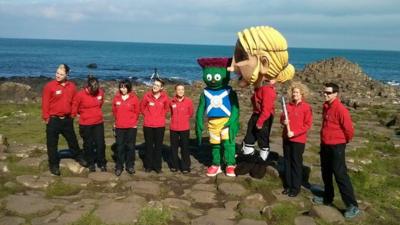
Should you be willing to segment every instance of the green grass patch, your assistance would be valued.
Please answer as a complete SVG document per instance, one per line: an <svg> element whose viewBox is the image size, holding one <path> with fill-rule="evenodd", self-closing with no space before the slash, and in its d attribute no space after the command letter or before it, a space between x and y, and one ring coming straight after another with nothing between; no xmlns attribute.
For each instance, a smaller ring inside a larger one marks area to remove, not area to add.
<svg viewBox="0 0 400 225"><path fill-rule="evenodd" d="M81 191L81 187L80 187L76 185L66 184L60 181L56 181L48 186L46 190L46 195L47 197L64 196L68 196L77 194Z"/></svg>
<svg viewBox="0 0 400 225"><path fill-rule="evenodd" d="M272 208L272 219L270 224L283 225L292 225L294 222L295 217L298 216L298 211L297 207L292 204L288 203L279 203Z"/></svg>
<svg viewBox="0 0 400 225"><path fill-rule="evenodd" d="M154 208L146 207L141 211L137 222L136 225L168 225L169 223L172 219L172 215L170 211L166 208Z"/></svg>

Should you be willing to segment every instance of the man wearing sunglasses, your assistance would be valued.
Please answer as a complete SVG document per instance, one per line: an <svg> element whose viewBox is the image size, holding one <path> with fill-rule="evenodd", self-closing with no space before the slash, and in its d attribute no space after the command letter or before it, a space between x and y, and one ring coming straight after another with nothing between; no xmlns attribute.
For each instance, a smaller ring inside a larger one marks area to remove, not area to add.
<svg viewBox="0 0 400 225"><path fill-rule="evenodd" d="M323 118L321 132L320 131L321 139L320 154L322 178L324 183L325 192L323 198L315 196L313 200L316 203L331 205L334 198L333 175L335 176L335 179L340 191L341 197L347 208L344 214L345 218L352 218L356 216L360 213L350 178L347 172L347 168L345 162L345 152L346 144L350 142L354 134L354 130L351 117L349 112L346 108L340 101L338 97L339 87L336 83L326 83L323 94L325 101L323 105Z"/></svg>

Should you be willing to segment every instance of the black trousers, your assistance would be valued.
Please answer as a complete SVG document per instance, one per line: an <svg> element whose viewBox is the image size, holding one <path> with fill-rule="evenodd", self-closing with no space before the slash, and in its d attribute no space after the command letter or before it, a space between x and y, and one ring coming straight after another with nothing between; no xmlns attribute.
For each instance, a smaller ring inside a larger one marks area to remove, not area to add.
<svg viewBox="0 0 400 225"><path fill-rule="evenodd" d="M284 188L296 192L300 192L301 185L302 181L303 159L303 155L305 147L305 144L303 143L292 142L288 140L283 140L283 144L284 166Z"/></svg>
<svg viewBox="0 0 400 225"><path fill-rule="evenodd" d="M152 169L158 171L160 171L162 167L161 163L162 151L161 153L162 148L165 129L165 127L151 128L153 127L143 127L146 148L144 160L144 168L147 169Z"/></svg>
<svg viewBox="0 0 400 225"><path fill-rule="evenodd" d="M254 112L248 122L246 135L244 139L244 143L247 144L254 144L257 140L259 148L269 148L270 139L269 141L269 139L272 125L273 121L273 115L270 116L263 124L262 129L257 129L256 124L260 114L256 114Z"/></svg>
<svg viewBox="0 0 400 225"><path fill-rule="evenodd" d="M91 125L79 125L79 133L83 140L83 147L85 155L85 158L89 165L93 165L97 162L98 167L106 166L105 151L104 128L104 122L99 124Z"/></svg>
<svg viewBox="0 0 400 225"><path fill-rule="evenodd" d="M136 142L137 128L117 128L115 129L116 137L117 151L116 158L116 169L123 169L125 163L125 168L132 168L134 167L135 155L135 148Z"/></svg>
<svg viewBox="0 0 400 225"><path fill-rule="evenodd" d="M69 148L74 156L75 157L79 156L81 153L73 125L73 119L70 117L66 117L62 119L58 117L52 116L49 120L46 126L47 151L49 163L49 167L59 167L59 162L60 160L58 156L58 142L60 133L66 140Z"/></svg>
<svg viewBox="0 0 400 225"><path fill-rule="evenodd" d="M171 168L184 170L189 171L191 163L190 158L190 154L188 146L189 146L189 142L190 130L182 131L174 131L170 130L170 134L171 154ZM179 146L181 149L181 159L179 159L178 154L178 150Z"/></svg>
<svg viewBox="0 0 400 225"><path fill-rule="evenodd" d="M335 177L335 179L339 189L342 199L346 206L353 205L358 206L350 178L347 172L347 168L345 162L345 152L346 144L328 145L321 144L320 149L321 171L325 189L324 196L324 203L330 203L333 201L334 197L333 174Z"/></svg>

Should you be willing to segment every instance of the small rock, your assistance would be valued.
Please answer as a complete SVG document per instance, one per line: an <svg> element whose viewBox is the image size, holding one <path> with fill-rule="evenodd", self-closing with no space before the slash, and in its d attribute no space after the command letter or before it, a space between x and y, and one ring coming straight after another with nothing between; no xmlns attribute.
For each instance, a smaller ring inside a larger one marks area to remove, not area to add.
<svg viewBox="0 0 400 225"><path fill-rule="evenodd" d="M135 193L142 194L147 194L155 196L158 196L160 192L160 185L157 183L149 181L130 181L132 182L127 182L124 186L129 188L133 190Z"/></svg>
<svg viewBox="0 0 400 225"><path fill-rule="evenodd" d="M277 178L279 178L279 172L276 168L271 166L267 166L266 169L266 173L272 177Z"/></svg>
<svg viewBox="0 0 400 225"><path fill-rule="evenodd" d="M189 201L181 199L171 198L167 198L161 201L161 202L166 206L172 209L185 209L190 207L191 205L191 203Z"/></svg>
<svg viewBox="0 0 400 225"><path fill-rule="evenodd" d="M213 204L217 202L217 201L215 198L216 194L214 192L204 191L193 191L189 193L189 196L197 203L208 203Z"/></svg>
<svg viewBox="0 0 400 225"><path fill-rule="evenodd" d="M91 172L93 173L89 173L88 178L94 181L99 182L109 182L113 181L117 179L114 175L109 172Z"/></svg>
<svg viewBox="0 0 400 225"><path fill-rule="evenodd" d="M221 183L223 184L218 185L218 191L219 191L226 195L241 196L247 193L247 191L241 184L235 183Z"/></svg>
<svg viewBox="0 0 400 225"><path fill-rule="evenodd" d="M231 225L235 224L234 221L226 219L223 219L218 217L207 215L206 216L202 216L195 219L191 221L191 225Z"/></svg>
<svg viewBox="0 0 400 225"><path fill-rule="evenodd" d="M37 188L46 188L52 183L55 181L54 178L50 177L40 176L26 175L23 175L16 177L17 182L18 182L27 187L36 189Z"/></svg>
<svg viewBox="0 0 400 225"><path fill-rule="evenodd" d="M55 205L48 200L41 197L33 196L15 195L11 195L5 198L6 202L6 206L5 204L6 209L16 213L24 215L37 213L49 211L53 209Z"/></svg>
<svg viewBox="0 0 400 225"><path fill-rule="evenodd" d="M219 208L212 208L206 213L210 216L212 216L217 217L223 219L235 219L236 215L236 213L235 211L231 209Z"/></svg>
<svg viewBox="0 0 400 225"><path fill-rule="evenodd" d="M246 219L242 219L236 224L239 225L267 225L267 222L258 220L254 220L245 218Z"/></svg>
<svg viewBox="0 0 400 225"><path fill-rule="evenodd" d="M86 169L79 164L79 163L74 160L70 159L63 159L60 164L60 167L62 167L66 168L72 172L76 174L80 174Z"/></svg>
<svg viewBox="0 0 400 225"><path fill-rule="evenodd" d="M101 219L104 222L108 224L128 223L131 224L135 223L140 212L142 208L142 205L139 205L134 202L111 201L100 203L98 209L95 210L94 215Z"/></svg>
<svg viewBox="0 0 400 225"><path fill-rule="evenodd" d="M227 201L229 202L225 202L224 205L225 208L228 209L236 210L237 209L240 202L238 201Z"/></svg>
<svg viewBox="0 0 400 225"><path fill-rule="evenodd" d="M344 219L343 215L336 209L335 208L323 205L317 205L313 206L310 212L310 216L317 217L325 221L326 222L334 224L335 223L344 223L345 220Z"/></svg>
<svg viewBox="0 0 400 225"><path fill-rule="evenodd" d="M39 168L40 164L45 160L43 157L28 157L30 158L25 158L21 160L16 164L20 166L26 166L24 167L28 166L32 167Z"/></svg>
<svg viewBox="0 0 400 225"><path fill-rule="evenodd" d="M10 216L6 216L1 218L0 219L0 224L3 225L20 225L25 224L25 219L23 218Z"/></svg>
<svg viewBox="0 0 400 225"><path fill-rule="evenodd" d="M299 216L295 218L294 223L296 225L316 225L316 224L313 218L308 216Z"/></svg>

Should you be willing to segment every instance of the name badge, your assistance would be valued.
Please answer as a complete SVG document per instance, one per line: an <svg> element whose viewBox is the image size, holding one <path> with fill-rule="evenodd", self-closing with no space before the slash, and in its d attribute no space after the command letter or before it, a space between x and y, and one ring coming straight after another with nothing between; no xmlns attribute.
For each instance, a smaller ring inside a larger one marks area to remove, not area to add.
<svg viewBox="0 0 400 225"><path fill-rule="evenodd" d="M172 108L176 108L176 104L174 104L173 103Z"/></svg>
<svg viewBox="0 0 400 225"><path fill-rule="evenodd" d="M153 102L149 102L149 104L150 106L154 106L156 104Z"/></svg>
<svg viewBox="0 0 400 225"><path fill-rule="evenodd" d="M62 94L62 90L56 90L55 94L58 95Z"/></svg>
<svg viewBox="0 0 400 225"><path fill-rule="evenodd" d="M98 101L99 100L102 100L102 96L97 96Z"/></svg>
<svg viewBox="0 0 400 225"><path fill-rule="evenodd" d="M122 102L118 101L117 100L116 105L121 105L121 103Z"/></svg>

